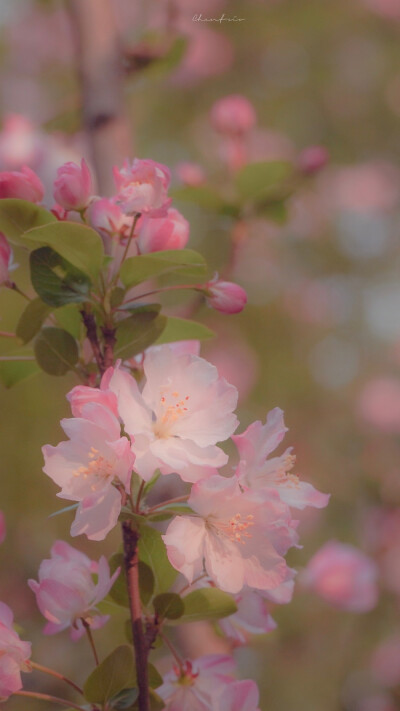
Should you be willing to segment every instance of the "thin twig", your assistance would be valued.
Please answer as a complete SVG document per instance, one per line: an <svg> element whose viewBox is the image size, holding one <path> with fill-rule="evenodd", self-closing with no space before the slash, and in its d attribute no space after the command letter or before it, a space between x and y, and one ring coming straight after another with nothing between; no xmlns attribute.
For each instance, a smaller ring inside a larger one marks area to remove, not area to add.
<svg viewBox="0 0 400 711"><path fill-rule="evenodd" d="M15 691L14 694L15 695L37 699L47 701L63 706L70 708L76 709L79 711L84 711L83 707L76 704L68 700L51 695L37 692L24 691Z"/></svg>
<svg viewBox="0 0 400 711"><path fill-rule="evenodd" d="M92 348L95 359L101 375L105 372L104 361L99 342L97 332L96 322L94 316L90 310L90 306L86 305L84 309L81 310L82 319L86 329L87 336Z"/></svg>
<svg viewBox="0 0 400 711"><path fill-rule="evenodd" d="M96 666L100 665L99 664L99 660L92 633L89 625L86 620L82 618L82 622L86 632L90 646L92 650L95 661Z"/></svg>
<svg viewBox="0 0 400 711"><path fill-rule="evenodd" d="M189 495L185 495L183 496L177 497L160 503L155 505L147 510L145 514L150 514L159 509L168 507L170 505L176 503L186 502L189 498Z"/></svg>
<svg viewBox="0 0 400 711"><path fill-rule="evenodd" d="M30 661L30 665L33 669L37 670L52 676L63 681L68 684L81 694L83 695L83 691L80 687L67 677L60 673L54 670L42 665L32 661Z"/></svg>

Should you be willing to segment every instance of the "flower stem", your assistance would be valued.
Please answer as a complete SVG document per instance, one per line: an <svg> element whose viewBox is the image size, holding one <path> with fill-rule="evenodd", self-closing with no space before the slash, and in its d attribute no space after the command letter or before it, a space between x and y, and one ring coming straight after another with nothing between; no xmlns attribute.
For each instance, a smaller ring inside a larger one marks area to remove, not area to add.
<svg viewBox="0 0 400 711"><path fill-rule="evenodd" d="M30 666L34 669L42 672L52 676L65 682L68 684L81 694L83 695L83 691L80 687L67 677L60 673L54 670L44 666L30 660Z"/></svg>
<svg viewBox="0 0 400 711"><path fill-rule="evenodd" d="M145 486L145 482L144 479L141 483L138 493L136 501L135 510L137 514L139 511L140 503L143 492Z"/></svg>
<svg viewBox="0 0 400 711"><path fill-rule="evenodd" d="M31 298L20 289L15 282L10 282L6 285L10 286L8 287L14 291L15 291L28 301L30 302L31 300Z"/></svg>
<svg viewBox="0 0 400 711"><path fill-rule="evenodd" d="M184 668L183 667L183 661L176 649L172 643L165 634L160 631L158 633L160 637L169 649L177 662L180 669Z"/></svg>
<svg viewBox="0 0 400 711"><path fill-rule="evenodd" d="M37 692L24 691L22 690L20 691L15 691L14 694L15 695L37 699L51 702L69 708L77 709L79 711L84 711L83 707L73 703L68 700L51 695Z"/></svg>
<svg viewBox="0 0 400 711"><path fill-rule="evenodd" d="M143 293L129 300L124 302L124 305L132 303L146 297L165 292L179 290L192 290L201 291L203 290L202 286L198 284L194 284L188 285L174 285L165 287L161 287L148 292ZM116 311L117 310L125 310L121 307L117 307Z"/></svg>
<svg viewBox="0 0 400 711"><path fill-rule="evenodd" d="M96 666L100 665L99 664L99 660L92 633L90 627L90 626L87 622L87 621L82 618L81 618L84 627L92 650L95 661Z"/></svg>
<svg viewBox="0 0 400 711"><path fill-rule="evenodd" d="M177 503L185 502L189 499L189 495L182 495L184 496L177 497L160 503L155 505L147 510L146 514L150 514L157 510L161 508L165 508L172 504Z"/></svg>
<svg viewBox="0 0 400 711"><path fill-rule="evenodd" d="M135 652L137 683L139 691L138 704L138 711L149 711L150 707L149 696L148 667L148 648L144 634L139 587L139 576L138 565L139 561L138 550L139 533L131 527L130 521L123 521L122 526L125 568L129 595L132 629L133 642Z"/></svg>

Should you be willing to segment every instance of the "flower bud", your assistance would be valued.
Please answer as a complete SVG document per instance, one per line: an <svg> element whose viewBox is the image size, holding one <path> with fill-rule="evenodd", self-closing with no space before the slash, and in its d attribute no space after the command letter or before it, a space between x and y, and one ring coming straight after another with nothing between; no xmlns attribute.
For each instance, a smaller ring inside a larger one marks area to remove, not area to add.
<svg viewBox="0 0 400 711"><path fill-rule="evenodd" d="M0 199L7 198L16 198L26 200L35 203L41 202L44 195L44 187L41 181L35 173L28 166L22 166L21 171L3 172L0 173Z"/></svg>
<svg viewBox="0 0 400 711"><path fill-rule="evenodd" d="M194 187L201 185L205 182L205 174L203 168L199 165L195 163L191 162L180 162L176 167L176 174L180 181L187 186Z"/></svg>
<svg viewBox="0 0 400 711"><path fill-rule="evenodd" d="M301 173L307 176L315 174L324 168L330 158L327 150L324 146L314 145L315 146L310 146L301 151L298 157L298 167Z"/></svg>
<svg viewBox="0 0 400 711"><path fill-rule="evenodd" d="M246 97L233 94L219 100L212 106L210 117L212 125L219 133L231 135L244 134L251 130L256 125L256 114L253 106Z"/></svg>
<svg viewBox="0 0 400 711"><path fill-rule="evenodd" d="M54 183L54 199L59 205L67 210L72 210L79 211L86 208L92 193L92 181L89 169L84 159L82 159L80 168L76 163L68 162L59 168L57 172L57 177Z"/></svg>
<svg viewBox="0 0 400 711"><path fill-rule="evenodd" d="M9 273L10 265L12 258L12 251L10 246L4 234L0 233L0 286L6 283L9 279Z"/></svg>
<svg viewBox="0 0 400 711"><path fill-rule="evenodd" d="M143 218L140 222L138 234L138 242L139 250L141 254L173 249L182 249L186 246L189 236L189 223L178 210L171 208L167 212L167 216L159 218Z"/></svg>
<svg viewBox="0 0 400 711"><path fill-rule="evenodd" d="M247 302L247 295L245 290L238 285L232 282L223 281L218 279L218 275L215 275L213 279L206 286L206 297L208 305L221 312L227 314L234 314L242 311Z"/></svg>

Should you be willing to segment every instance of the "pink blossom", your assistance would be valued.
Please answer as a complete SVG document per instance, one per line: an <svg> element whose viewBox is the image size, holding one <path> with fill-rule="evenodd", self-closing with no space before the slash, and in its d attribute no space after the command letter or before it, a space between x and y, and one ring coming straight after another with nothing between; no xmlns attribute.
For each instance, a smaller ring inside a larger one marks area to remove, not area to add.
<svg viewBox="0 0 400 711"><path fill-rule="evenodd" d="M381 643L374 652L370 664L370 668L373 676L379 684L385 687L397 687L400 683L400 636L397 632L397 634L388 638Z"/></svg>
<svg viewBox="0 0 400 711"><path fill-rule="evenodd" d="M189 237L189 223L178 210L169 207L166 217L153 218L149 217L142 218L138 227L138 235L137 240L140 254L143 254L165 250L176 249L183 249L187 244Z"/></svg>
<svg viewBox="0 0 400 711"><path fill-rule="evenodd" d="M124 214L119 206L113 200L106 198L93 200L89 206L87 215L91 226L99 232L102 236L111 237L119 236L122 238L128 238L132 225L133 218Z"/></svg>
<svg viewBox="0 0 400 711"><path fill-rule="evenodd" d="M353 612L367 612L375 607L378 597L377 582L377 570L373 561L355 547L335 541L329 541L319 549L309 562L301 578L306 587L310 589L329 603L338 608Z"/></svg>
<svg viewBox="0 0 400 711"><path fill-rule="evenodd" d="M215 102L211 110L210 116L211 122L215 129L221 133L231 135L247 133L256 125L256 113L253 106L246 97L234 94L222 98Z"/></svg>
<svg viewBox="0 0 400 711"><path fill-rule="evenodd" d="M82 417L82 414L84 406L89 403L97 403L111 410L115 417L119 418L117 399L115 394L108 389L108 384L107 379L103 377L100 388L90 387L82 385L75 386L66 396L70 404L73 417Z"/></svg>
<svg viewBox="0 0 400 711"><path fill-rule="evenodd" d="M40 160L43 149L41 135L37 132L29 119L22 115L16 114L9 114L4 117L2 130L0 134L0 162L4 167L12 169L17 169L26 164L32 165Z"/></svg>
<svg viewBox="0 0 400 711"><path fill-rule="evenodd" d="M236 473L241 484L250 488L258 490L267 486L277 490L281 499L289 506L300 509L310 506L317 508L324 508L329 503L329 496L317 491L311 484L299 480L297 476L291 472L295 462L295 458L291 453L291 448L287 449L282 455L268 459L269 455L273 452L283 439L287 429L284 424L283 411L278 407L268 413L265 425L258 421L251 424L244 433L232 437L238 449L240 457L240 462Z"/></svg>
<svg viewBox="0 0 400 711"><path fill-rule="evenodd" d="M176 174L180 181L186 185L192 187L196 187L204 183L206 178L204 170L199 164L191 162L180 162L176 167Z"/></svg>
<svg viewBox="0 0 400 711"><path fill-rule="evenodd" d="M359 413L363 419L373 426L387 433L396 433L400 431L400 381L393 377L378 377L372 379L365 385L360 394L357 407Z"/></svg>
<svg viewBox="0 0 400 711"><path fill-rule="evenodd" d="M114 177L118 193L115 200L125 214L145 214L155 217L164 216L171 202L167 195L170 179L170 172L167 167L149 159L142 160L135 158L131 165L126 160L121 170L114 168Z"/></svg>
<svg viewBox="0 0 400 711"><path fill-rule="evenodd" d="M9 280L9 271L12 260L12 251L10 246L4 234L0 232L0 286L6 284Z"/></svg>
<svg viewBox="0 0 400 711"><path fill-rule="evenodd" d="M235 283L219 280L217 273L212 280L206 284L206 299L209 306L225 314L233 314L241 312L247 303L247 295L244 289Z"/></svg>
<svg viewBox="0 0 400 711"><path fill-rule="evenodd" d="M234 681L233 675L235 670L235 663L231 657L223 655L207 655L192 661L186 661L181 669L176 667L164 677L164 683L157 690L158 695L162 698L165 704L165 711L214 711L218 708L216 698L223 689Z"/></svg>
<svg viewBox="0 0 400 711"><path fill-rule="evenodd" d="M134 378L119 368L106 372L108 387L117 395L119 412L126 432L134 438L132 449L135 455L135 469L143 479L149 480L158 468L163 474L178 473L184 481L196 481L212 474L227 462L227 457L215 443L228 439L237 426L237 419L233 412L237 402L237 390L219 377L216 368L203 359L189 353L178 353L167 345L147 352L144 362L145 384L141 393Z"/></svg>
<svg viewBox="0 0 400 711"><path fill-rule="evenodd" d="M169 525L163 538L171 564L185 576L190 583L203 572L203 560L205 570L216 586L230 593L239 593L245 585L260 590L272 590L277 587L287 578L287 566L283 557L290 546L297 544L297 534L287 506L281 502L275 491L261 492L242 492L235 478L227 478L216 475L198 482L192 488L188 503L197 516L178 516Z"/></svg>
<svg viewBox="0 0 400 711"><path fill-rule="evenodd" d="M0 513L0 543L3 543L6 537L6 524L4 514L1 510Z"/></svg>
<svg viewBox="0 0 400 711"><path fill-rule="evenodd" d="M22 641L13 628L13 614L10 608L4 603L0 601L0 700L4 701L11 695L22 688L20 671L31 671L29 660L31 653L31 643Z"/></svg>
<svg viewBox="0 0 400 711"><path fill-rule="evenodd" d="M82 158L80 168L75 162L67 162L57 170L57 177L54 183L54 198L56 202L67 210L79 211L84 210L87 206L92 193L92 178L88 167L86 161Z"/></svg>
<svg viewBox="0 0 400 711"><path fill-rule="evenodd" d="M34 203L38 203L42 201L44 196L44 187L41 181L35 173L27 166L22 166L21 171L3 172L0 173L0 199L7 198L16 198L26 200Z"/></svg>
<svg viewBox="0 0 400 711"><path fill-rule="evenodd" d="M85 533L90 540L103 540L108 532L116 525L121 507L121 488L129 493L131 475L134 459L127 437L120 437L120 424L112 411L95 401L83 405L76 405L80 409L81 417L61 420L61 425L70 440L59 443L56 447L48 445L42 448L45 460L44 472L62 489L57 496L79 503L76 516L71 528L71 535L75 536Z"/></svg>
<svg viewBox="0 0 400 711"><path fill-rule="evenodd" d="M329 159L329 155L327 149L323 146L315 145L313 146L309 146L301 151L298 157L298 169L305 175L311 175L320 171L327 163Z"/></svg>
<svg viewBox="0 0 400 711"><path fill-rule="evenodd" d="M234 597L238 609L235 613L227 617L221 619L218 624L225 636L232 640L235 645L244 645L248 644L251 635L256 635L265 634L275 629L277 625L270 615L266 602L258 592L249 589L245 589Z"/></svg>
<svg viewBox="0 0 400 711"><path fill-rule="evenodd" d="M258 705L259 701L259 692L256 683L251 680L244 680L242 681L235 681L221 689L216 698L216 703L215 707L216 711L259 711Z"/></svg>
<svg viewBox="0 0 400 711"><path fill-rule="evenodd" d="M102 556L98 562L90 560L85 554L75 549L65 542L59 540L51 547L51 558L43 560L39 569L39 582L31 579L27 582L35 594L38 606L42 614L48 621L44 629L44 634L51 635L71 627L71 639L78 640L85 632L84 622L94 629L102 627L108 620L109 616L100 615L96 606L108 593L119 574L120 568L110 578L110 570L106 559ZM93 575L97 576L97 583L94 582Z"/></svg>

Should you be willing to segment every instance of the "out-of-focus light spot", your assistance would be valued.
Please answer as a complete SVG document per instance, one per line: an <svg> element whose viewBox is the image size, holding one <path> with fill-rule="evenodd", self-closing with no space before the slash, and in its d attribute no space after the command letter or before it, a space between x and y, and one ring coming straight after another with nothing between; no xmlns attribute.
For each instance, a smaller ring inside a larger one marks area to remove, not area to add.
<svg viewBox="0 0 400 711"><path fill-rule="evenodd" d="M337 219L337 232L339 244L342 252L351 258L364 260L374 258L383 254L387 249L390 243L391 229L390 219L385 215L374 213L343 211Z"/></svg>
<svg viewBox="0 0 400 711"><path fill-rule="evenodd" d="M332 335L329 335L317 344L312 350L309 356L309 364L310 370L316 382L329 389L336 389L345 386L351 382L357 374L359 365L359 358L357 350L354 345L347 342Z"/></svg>
<svg viewBox="0 0 400 711"><path fill-rule="evenodd" d="M400 284L397 277L396 280L379 283L367 288L364 293L364 310L366 322L370 330L374 335L383 340L391 342L398 340L400 337Z"/></svg>

